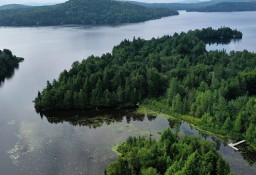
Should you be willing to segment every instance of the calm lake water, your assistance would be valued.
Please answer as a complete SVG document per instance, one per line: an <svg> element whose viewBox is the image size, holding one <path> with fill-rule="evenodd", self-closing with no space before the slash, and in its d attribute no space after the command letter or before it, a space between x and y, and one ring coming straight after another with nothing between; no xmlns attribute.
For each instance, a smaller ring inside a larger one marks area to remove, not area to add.
<svg viewBox="0 0 256 175"><path fill-rule="evenodd" d="M103 173L107 165L116 158L116 154L111 150L113 146L123 141L129 136L141 135L147 137L151 135L156 138L163 129L168 127L193 135L199 135L217 143L219 152L229 163L233 172L237 174L256 175L255 153L248 152L246 147L237 152L228 147L224 141L202 134L186 123L177 123L169 121L161 117L150 117L133 115L131 110L93 113L85 112L75 112L48 114L43 117L35 112L32 101L39 91L46 85L46 81L58 77L59 73L65 69L69 69L72 63L77 60L81 60L93 54L98 55L111 51L112 47L116 45L125 39L131 39L135 36L147 39L158 37L192 29L199 29L203 27L210 27L217 28L223 26L235 28L243 32L243 40L227 45L207 46L208 49L243 50L256 51L255 41L256 37L256 12L214 13L181 12L179 16L169 17L137 24L132 24L119 26L87 27L76 26L62 27L14 28L4 27L0 29L0 49L8 48L16 55L26 59L15 72L13 76L0 85L0 166L1 174L8 175L46 174L53 175L62 174L66 175L77 174L99 175Z"/></svg>

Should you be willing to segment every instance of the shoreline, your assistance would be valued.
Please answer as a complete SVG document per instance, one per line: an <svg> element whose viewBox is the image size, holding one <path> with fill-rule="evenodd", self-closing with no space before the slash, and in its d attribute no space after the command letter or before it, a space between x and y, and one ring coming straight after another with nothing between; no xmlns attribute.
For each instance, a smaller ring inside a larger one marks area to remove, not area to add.
<svg viewBox="0 0 256 175"><path fill-rule="evenodd" d="M163 117L167 119L169 119L179 121L183 121L188 123L198 130L210 135L216 136L222 139L238 139L228 135L227 135L216 133L213 132L205 129L200 126L199 125L199 124L201 120L200 118L192 117L194 116L184 115L174 116L170 114L168 114L158 111L151 109L143 105L142 105L138 107L136 111L136 114L144 114Z"/></svg>

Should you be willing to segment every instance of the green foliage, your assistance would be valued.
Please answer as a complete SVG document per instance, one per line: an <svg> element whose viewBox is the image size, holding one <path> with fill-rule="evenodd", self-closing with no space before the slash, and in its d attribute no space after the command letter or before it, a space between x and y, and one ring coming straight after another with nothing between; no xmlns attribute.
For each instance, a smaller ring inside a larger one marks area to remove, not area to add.
<svg viewBox="0 0 256 175"><path fill-rule="evenodd" d="M10 10L0 10L0 26L49 26L54 25L83 24L89 25L100 24L112 24L129 23L142 22L148 20L155 19L167 16L178 15L178 12L176 11L165 9L150 9L137 5L125 2L114 1L110 0L69 0L67 2L55 5L49 6L33 7Z"/></svg>
<svg viewBox="0 0 256 175"><path fill-rule="evenodd" d="M228 119L227 117L222 128L227 131L230 130L232 130L232 122L230 118L229 116Z"/></svg>
<svg viewBox="0 0 256 175"><path fill-rule="evenodd" d="M198 30L195 30L196 35L202 40L209 43L214 42L218 42L216 43L223 42L229 42L230 38L236 39L240 39L242 38L242 34L241 32L236 30L232 30L231 28L224 27L217 29L214 33L213 30L210 26L209 28L202 29L202 31ZM199 47L199 44L196 46Z"/></svg>
<svg viewBox="0 0 256 175"><path fill-rule="evenodd" d="M177 94L177 96L176 94L172 102L172 111L179 113L182 113L182 101L180 95L181 94Z"/></svg>
<svg viewBox="0 0 256 175"><path fill-rule="evenodd" d="M112 53L105 54L100 57L91 56L80 63L76 61L69 71L63 71L60 75L58 79L48 84L44 90L37 96L34 102L37 110L60 109L84 109L107 108L118 108L135 106L144 101L152 102L149 106L153 109L165 113L175 115L179 114L195 116L191 119L203 129L220 134L229 135L237 137L246 137L246 132L250 124L256 125L255 102L255 77L256 54L247 51L237 52L232 51L228 54L224 51L206 51L205 46L206 43L219 42L242 37L242 33L236 30L232 30L229 28L222 28L215 30L211 28L179 33L172 36L166 36L156 39L154 38L148 41L138 38L131 41L125 40L113 48ZM250 135L255 135L251 128L247 135L252 145L256 147L256 137L252 138Z"/></svg>
<svg viewBox="0 0 256 175"><path fill-rule="evenodd" d="M247 85L246 89L248 89L248 92L252 95L256 95L256 69L251 70L246 72L243 72L241 73L239 79L240 77L242 81L243 79L245 82L246 87Z"/></svg>
<svg viewBox="0 0 256 175"><path fill-rule="evenodd" d="M236 119L234 123L234 131L240 133L242 128L241 117L241 115L238 115L236 118Z"/></svg>
<svg viewBox="0 0 256 175"><path fill-rule="evenodd" d="M207 141L199 140L195 137L191 137L182 135L176 136L169 130L171 129L167 129L162 133L160 141L149 140L140 137L138 138L131 137L125 142L120 145L117 150L120 154L116 162L111 163L107 169L107 175L121 175L125 174L142 175L157 175L161 174L170 175L174 174L187 175L195 174L200 175L204 175L208 174L215 175L228 175L230 171L229 166L214 149L214 145Z"/></svg>
<svg viewBox="0 0 256 175"><path fill-rule="evenodd" d="M17 56L13 55L11 51L7 49L4 49L2 52L0 49L0 84L6 77L10 77L14 73L14 69L18 67L19 66L19 62L23 61L23 58L15 57Z"/></svg>
<svg viewBox="0 0 256 175"><path fill-rule="evenodd" d="M160 174L156 172L158 171L154 168L150 167L151 168L143 169L141 171L141 175L158 175Z"/></svg>

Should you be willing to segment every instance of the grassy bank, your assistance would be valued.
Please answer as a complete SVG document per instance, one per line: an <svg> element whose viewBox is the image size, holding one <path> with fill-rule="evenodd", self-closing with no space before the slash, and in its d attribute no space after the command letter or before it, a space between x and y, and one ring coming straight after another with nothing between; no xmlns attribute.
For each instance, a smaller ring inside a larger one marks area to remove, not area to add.
<svg viewBox="0 0 256 175"><path fill-rule="evenodd" d="M117 151L117 150L120 145L121 144L116 144L118 145L115 145L112 147L112 151L118 155L119 156L121 156L121 153Z"/></svg>
<svg viewBox="0 0 256 175"><path fill-rule="evenodd" d="M175 120L183 121L187 122L197 129L198 130L211 135L214 135L221 138L226 139L230 138L231 139L240 139L241 137L242 136L237 136L233 134L227 134L227 132L220 129L215 129L201 125L201 118L194 117L189 115L182 115L173 113L173 114L169 111L168 111L167 107L165 107L163 106L158 109L157 109L161 103L160 101L159 103L152 106L152 104L146 103L141 104L137 110L136 109L136 113L141 114L145 114L155 116L160 116L168 119Z"/></svg>

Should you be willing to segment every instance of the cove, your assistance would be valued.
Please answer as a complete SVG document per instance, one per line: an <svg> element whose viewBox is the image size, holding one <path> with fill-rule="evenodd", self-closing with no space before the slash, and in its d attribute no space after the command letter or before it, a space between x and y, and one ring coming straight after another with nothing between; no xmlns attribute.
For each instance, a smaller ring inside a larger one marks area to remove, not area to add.
<svg viewBox="0 0 256 175"><path fill-rule="evenodd" d="M104 26L100 27L86 26L69 26L28 28L26 27L20 28L0 27L0 49L7 48L17 55L26 58L11 78L6 80L0 88L0 168L3 174L92 174L103 174L104 170L108 163L115 159L116 155L112 150L113 146L123 141L129 136L141 135L147 137L152 134L156 139L165 127L171 127L168 120L160 117L155 118L142 116L134 117L131 111L108 115L112 117L106 119L90 114L71 114L77 121L67 119L61 114L56 114L56 119L43 118L35 112L32 101L36 95L46 84L47 79L51 81L58 76L61 71L68 69L74 61L86 58L90 55L100 55L109 51L124 39L131 39L135 36L148 39L165 35L171 35L175 32L187 31L193 29L212 26L214 29L225 25L242 31L244 35L242 41L234 42L224 46L227 51L236 50L243 50L256 51L255 40L256 21L254 12L216 13L190 13L182 12L179 16L163 18L142 23L117 26ZM253 154L240 148L241 152L235 152L226 145L229 141L218 141L220 154L229 162L232 171L238 174L256 174L256 166ZM182 121L180 124L171 124L188 134L201 135L197 130ZM210 140L218 140L216 137L206 136ZM89 116L93 116L90 121L86 120Z"/></svg>

